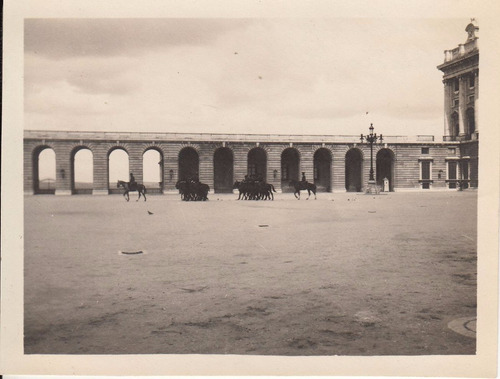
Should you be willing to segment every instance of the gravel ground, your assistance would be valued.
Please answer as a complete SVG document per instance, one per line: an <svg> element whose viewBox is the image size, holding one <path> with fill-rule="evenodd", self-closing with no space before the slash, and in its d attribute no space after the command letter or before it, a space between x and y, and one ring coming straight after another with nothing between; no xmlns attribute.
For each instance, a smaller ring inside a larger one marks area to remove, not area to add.
<svg viewBox="0 0 500 379"><path fill-rule="evenodd" d="M208 202L182 202L178 195L149 196L147 202L125 202L121 196L25 196L25 354L233 354L270 355L422 355L475 354L476 340L448 329L450 320L476 316L476 252L477 192L452 192L393 193L376 196L348 193L318 195L318 200L295 200L292 194L277 194L275 201L237 201L233 194L210 194ZM119 251L144 253L124 255Z"/></svg>

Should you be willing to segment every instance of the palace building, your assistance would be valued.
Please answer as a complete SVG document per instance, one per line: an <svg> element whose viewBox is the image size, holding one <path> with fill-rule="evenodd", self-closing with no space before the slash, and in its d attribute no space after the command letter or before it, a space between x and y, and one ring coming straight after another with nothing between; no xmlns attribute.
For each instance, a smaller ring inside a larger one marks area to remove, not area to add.
<svg viewBox="0 0 500 379"><path fill-rule="evenodd" d="M300 180L302 171L322 192L363 192L367 189L370 167L370 145L362 141L359 136L343 135L305 135L178 133L142 133L45 131L24 130L24 194L54 193L59 194L104 194L117 193L116 183L109 183L109 157L116 150L122 150L128 155L129 167L138 182L143 182L144 154L153 149L159 157L158 166L160 180L155 188L148 188L148 192L164 193L174 191L176 182L181 179L195 177L210 186L212 193L231 193L234 181L243 179L245 175L260 175L280 192L288 192L290 180ZM437 67L443 72L444 94L444 133L442 141L435 141L434 136L425 135L409 136L385 136L382 142L373 145L373 162L375 179L379 187L384 191L427 190L452 190L478 187L478 128L479 71L478 28L473 21L466 28L467 40L456 48L445 51L444 63ZM75 180L75 155L82 150L89 150L92 155L93 182L89 188L79 189ZM54 188L42 188L39 176L39 155L46 149L52 149L55 154L56 177Z"/></svg>

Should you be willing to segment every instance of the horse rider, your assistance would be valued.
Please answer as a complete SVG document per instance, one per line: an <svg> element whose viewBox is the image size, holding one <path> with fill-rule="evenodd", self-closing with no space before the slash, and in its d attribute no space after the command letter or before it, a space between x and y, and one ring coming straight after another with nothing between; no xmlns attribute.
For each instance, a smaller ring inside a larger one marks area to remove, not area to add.
<svg viewBox="0 0 500 379"><path fill-rule="evenodd" d="M134 176L132 172L130 174L129 186L129 190L135 190L137 187L137 183Z"/></svg>
<svg viewBox="0 0 500 379"><path fill-rule="evenodd" d="M305 172L302 172L302 176L301 181L302 183L306 183L306 179Z"/></svg>

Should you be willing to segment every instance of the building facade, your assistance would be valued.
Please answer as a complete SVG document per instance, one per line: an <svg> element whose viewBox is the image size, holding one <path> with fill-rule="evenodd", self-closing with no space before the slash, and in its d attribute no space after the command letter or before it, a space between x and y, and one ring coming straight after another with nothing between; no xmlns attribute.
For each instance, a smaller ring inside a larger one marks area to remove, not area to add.
<svg viewBox="0 0 500 379"><path fill-rule="evenodd" d="M460 178L464 188L469 186L478 187L478 156L479 124L478 120L479 106L479 50L477 34L479 30L473 18L466 28L467 38L465 42L452 50L445 50L444 62L437 68L443 72L444 96L444 141L460 141L460 153L458 159L452 159L448 161L448 169L453 177Z"/></svg>
<svg viewBox="0 0 500 379"><path fill-rule="evenodd" d="M24 190L26 194L54 193L59 194L78 194L82 193L103 194L117 193L116 183L110 183L109 162L110 154L116 150L123 150L128 156L130 170L139 182L143 182L144 154L150 150L155 150L160 158L158 164L160 180L155 190L159 193L174 191L176 182L181 179L196 177L210 186L212 193L232 192L233 182L242 179L247 175L259 175L281 192L290 192L289 181L301 179L301 172L305 173L307 180L315 183L321 192L364 192L367 187L371 162L369 145L362 142L358 136L341 136L221 134L71 132L59 131L35 131L25 130L24 135ZM444 94L444 134L442 142L435 141L433 136L385 136L383 141L373 146L373 163L376 183L382 190L391 191L416 190L452 190L478 187L478 142L479 56L477 26L472 22L466 27L467 41L454 49L445 51L445 62L437 67L443 72ZM80 191L75 182L75 155L84 148L92 152L93 182L89 188ZM39 156L47 148L55 152L56 178L53 188L43 189L39 177Z"/></svg>

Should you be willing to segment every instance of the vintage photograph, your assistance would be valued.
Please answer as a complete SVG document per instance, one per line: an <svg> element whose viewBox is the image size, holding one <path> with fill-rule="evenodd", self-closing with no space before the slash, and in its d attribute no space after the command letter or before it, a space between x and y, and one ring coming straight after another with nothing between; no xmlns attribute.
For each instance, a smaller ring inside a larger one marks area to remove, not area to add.
<svg viewBox="0 0 500 379"><path fill-rule="evenodd" d="M25 357L50 356L203 355L258 357L476 357L478 353L478 204L483 184L480 167L483 93L480 89L481 18L473 14L457 18L343 17L27 17L23 18L22 227L22 353Z"/></svg>

